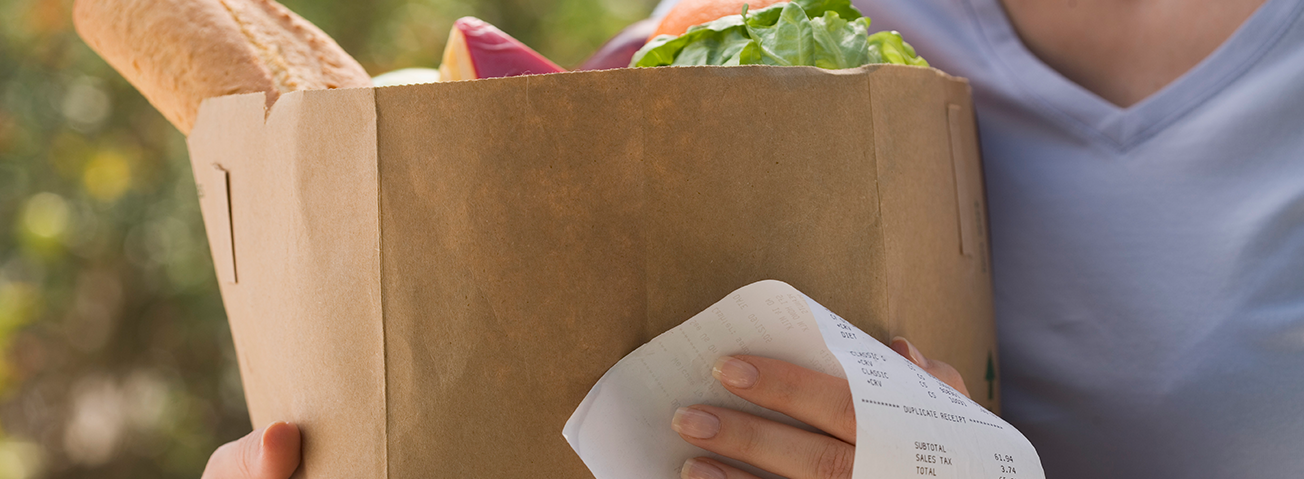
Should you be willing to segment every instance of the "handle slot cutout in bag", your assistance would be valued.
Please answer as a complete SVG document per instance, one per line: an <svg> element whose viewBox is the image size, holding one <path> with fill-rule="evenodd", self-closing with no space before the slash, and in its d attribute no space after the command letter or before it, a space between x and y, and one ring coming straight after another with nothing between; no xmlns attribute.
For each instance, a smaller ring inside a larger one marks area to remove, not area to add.
<svg viewBox="0 0 1304 479"><path fill-rule="evenodd" d="M237 278L234 254L234 245L229 182L230 178L229 172L217 164L212 164L213 170L210 174L211 181L208 193L212 195L211 200L216 207L212 211L219 216L216 221L209 225L216 229L210 237L213 242L211 246L214 259L214 265L219 281L231 284L237 283Z"/></svg>
<svg viewBox="0 0 1304 479"><path fill-rule="evenodd" d="M983 210L981 198L981 188L980 184L981 172L976 170L978 163L971 148L966 148L965 133L964 109L959 104L948 104L948 117L950 142L957 202L957 217L960 236L960 251L963 256L970 257L984 254L979 250L984 246L980 243L982 234Z"/></svg>

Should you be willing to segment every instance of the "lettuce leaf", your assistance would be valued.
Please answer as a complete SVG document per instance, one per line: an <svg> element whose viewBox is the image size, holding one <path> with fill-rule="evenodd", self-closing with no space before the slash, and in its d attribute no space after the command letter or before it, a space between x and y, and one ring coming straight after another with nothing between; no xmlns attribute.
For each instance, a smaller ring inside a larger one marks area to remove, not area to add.
<svg viewBox="0 0 1304 479"><path fill-rule="evenodd" d="M753 40L745 47L741 56L742 64L764 64L784 66L807 65L814 65L814 39L812 25L803 8L794 3L783 3L778 19L771 25L764 25L752 18L747 18L746 27L748 36Z"/></svg>
<svg viewBox="0 0 1304 479"><path fill-rule="evenodd" d="M895 31L884 31L871 35L867 38L871 57L876 55L882 59L876 63L887 63L922 66L928 66L927 61L917 55L913 47L904 41L899 33Z"/></svg>
<svg viewBox="0 0 1304 479"><path fill-rule="evenodd" d="M680 37L662 35L653 39L632 57L631 67L764 64L785 66L806 65L830 69L851 68L870 63L890 63L927 66L927 62L895 32L868 33L870 21L851 5L850 0L794 0L751 12L744 6L742 14L723 17L708 23L692 27Z"/></svg>
<svg viewBox="0 0 1304 479"><path fill-rule="evenodd" d="M826 12L824 16L811 19L817 49L814 66L829 69L853 68L864 64L882 62L870 55L868 29L871 21L866 17L859 17L849 22L833 12Z"/></svg>
<svg viewBox="0 0 1304 479"><path fill-rule="evenodd" d="M742 15L732 15L704 24L691 27L682 35L677 37L669 35L661 35L654 38L635 54L631 62L631 67L646 67L670 65L739 65L737 55L750 40L746 35L746 27ZM684 54L685 49L689 50L688 54ZM686 47L693 45L691 49Z"/></svg>

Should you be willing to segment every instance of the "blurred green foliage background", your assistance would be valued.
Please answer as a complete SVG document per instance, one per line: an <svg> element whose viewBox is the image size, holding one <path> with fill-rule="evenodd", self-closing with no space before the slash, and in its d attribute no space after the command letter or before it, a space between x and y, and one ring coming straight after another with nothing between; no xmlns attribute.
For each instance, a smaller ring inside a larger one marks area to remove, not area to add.
<svg viewBox="0 0 1304 479"><path fill-rule="evenodd" d="M77 37L70 18L72 0L0 0L0 479L198 477L210 453L219 445L247 433L250 428L232 347L204 233L183 136ZM283 3L331 34L374 75L402 67L437 67L452 21L470 14L491 22L566 67L578 64L615 32L650 13L655 0L379 0L367 2L288 0Z"/></svg>

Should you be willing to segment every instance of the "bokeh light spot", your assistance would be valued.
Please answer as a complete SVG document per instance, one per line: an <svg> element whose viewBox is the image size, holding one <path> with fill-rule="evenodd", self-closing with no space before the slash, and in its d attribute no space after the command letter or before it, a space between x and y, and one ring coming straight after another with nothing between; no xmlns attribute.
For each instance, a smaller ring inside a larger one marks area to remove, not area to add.
<svg viewBox="0 0 1304 479"><path fill-rule="evenodd" d="M119 446L126 425L125 404L122 390L116 383L107 377L91 376L79 381L73 388L72 415L64 433L64 448L70 459L75 463L91 467L103 464L113 457L114 452Z"/></svg>
<svg viewBox="0 0 1304 479"><path fill-rule="evenodd" d="M9 333L28 322L34 315L38 299L38 291L34 286L21 282L7 282L0 280L0 338L8 337Z"/></svg>
<svg viewBox="0 0 1304 479"><path fill-rule="evenodd" d="M42 450L37 444L25 441L13 440L0 440L0 479L29 479L38 477L42 474L44 461Z"/></svg>
<svg viewBox="0 0 1304 479"><path fill-rule="evenodd" d="M87 193L97 200L104 202L112 202L118 199L131 185L132 178L130 165L125 155L116 151L108 150L97 153L85 165L82 176L83 184Z"/></svg>
<svg viewBox="0 0 1304 479"><path fill-rule="evenodd" d="M61 238L67 232L70 216L69 204L60 196L46 191L32 196L27 201L23 211L22 222L27 231L38 238L52 240Z"/></svg>
<svg viewBox="0 0 1304 479"><path fill-rule="evenodd" d="M104 90L99 80L91 77L82 77L70 84L63 98L61 109L63 114L73 129L82 132L90 132L98 129L111 112L111 101L109 96Z"/></svg>

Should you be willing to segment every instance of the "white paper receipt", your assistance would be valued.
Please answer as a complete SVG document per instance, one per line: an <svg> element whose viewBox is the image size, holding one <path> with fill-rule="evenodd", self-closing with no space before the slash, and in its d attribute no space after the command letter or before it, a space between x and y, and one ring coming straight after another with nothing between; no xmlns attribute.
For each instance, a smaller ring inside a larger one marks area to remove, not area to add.
<svg viewBox="0 0 1304 479"><path fill-rule="evenodd" d="M727 407L798 426L794 419L753 405L729 393L709 373L719 356L745 354L774 358L848 379L856 403L857 437L853 479L955 478L960 479L1045 479L1040 460L1030 442L1010 425L790 286L778 281L762 281L739 289L705 311L650 341L617 363L597 383L565 425L563 434L597 479L676 479L686 459L702 456L718 457L683 441L669 426L676 408L700 403ZM745 468L761 477L776 477L751 468Z"/></svg>

